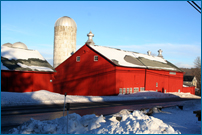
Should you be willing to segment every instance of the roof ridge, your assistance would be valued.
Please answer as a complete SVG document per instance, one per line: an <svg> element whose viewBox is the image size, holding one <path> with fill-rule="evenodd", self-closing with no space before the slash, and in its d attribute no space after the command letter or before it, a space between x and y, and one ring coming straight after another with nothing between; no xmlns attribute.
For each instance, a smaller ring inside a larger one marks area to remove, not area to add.
<svg viewBox="0 0 202 135"><path fill-rule="evenodd" d="M135 53L139 53L138 52L130 51L120 49L112 47L105 46L95 45L89 45L92 46L96 46L108 48L117 50L122 51ZM140 52L139 54L141 54Z"/></svg>

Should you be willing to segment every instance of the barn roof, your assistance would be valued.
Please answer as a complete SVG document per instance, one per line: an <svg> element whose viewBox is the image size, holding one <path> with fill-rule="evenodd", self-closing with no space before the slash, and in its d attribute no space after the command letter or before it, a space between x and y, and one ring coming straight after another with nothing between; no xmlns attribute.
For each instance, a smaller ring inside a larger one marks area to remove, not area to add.
<svg viewBox="0 0 202 135"><path fill-rule="evenodd" d="M40 71L51 72L55 72L54 68L49 64L37 50L30 50L26 49L14 48L6 46L1 46L1 70L19 71Z"/></svg>
<svg viewBox="0 0 202 135"><path fill-rule="evenodd" d="M171 63L163 58L158 56L153 56L130 51L126 51L119 49L107 47L95 45L93 45L91 43L90 47L111 61L115 64L119 66L131 67L135 67L152 69L156 69L173 71L184 72L176 66Z"/></svg>
<svg viewBox="0 0 202 135"><path fill-rule="evenodd" d="M186 76L187 75L183 76L183 81L187 81L192 82L194 78L194 76L190 76L188 75Z"/></svg>

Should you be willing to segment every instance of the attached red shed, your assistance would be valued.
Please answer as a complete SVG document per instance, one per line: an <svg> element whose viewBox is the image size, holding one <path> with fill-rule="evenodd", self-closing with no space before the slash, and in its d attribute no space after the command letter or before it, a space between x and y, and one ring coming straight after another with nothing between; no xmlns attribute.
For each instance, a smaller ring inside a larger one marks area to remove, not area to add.
<svg viewBox="0 0 202 135"><path fill-rule="evenodd" d="M183 92L183 71L174 65L163 58L160 53L159 56L152 56L149 54L142 54L135 52L125 51L118 49L100 46L94 45L91 37L89 37L87 43L71 56L57 67L56 68L57 73L53 82L54 86L54 91L62 94L66 93L69 95L84 95L103 96L110 95L127 94L136 92L140 91L151 90L161 92Z"/></svg>
<svg viewBox="0 0 202 135"><path fill-rule="evenodd" d="M10 71L2 70L1 73L1 91L14 92L31 92L41 90L47 90L51 92L53 92L53 86L52 81L54 76L53 73L49 72L45 72L27 71Z"/></svg>
<svg viewBox="0 0 202 135"><path fill-rule="evenodd" d="M15 48L11 46L10 47L6 46L2 46L1 49L1 91L14 92L31 92L41 90L47 90L53 92L53 86L52 81L54 77L55 70L53 68L41 55L38 51L34 50L30 50L23 48Z"/></svg>

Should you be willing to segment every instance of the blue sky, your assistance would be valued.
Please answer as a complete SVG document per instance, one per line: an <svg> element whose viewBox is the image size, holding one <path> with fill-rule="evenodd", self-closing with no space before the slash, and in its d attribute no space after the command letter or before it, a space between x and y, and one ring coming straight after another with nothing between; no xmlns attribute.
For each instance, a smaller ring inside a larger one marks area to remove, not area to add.
<svg viewBox="0 0 202 135"><path fill-rule="evenodd" d="M185 1L58 1L1 1L1 45L8 42L10 43L21 42L25 43L29 49L38 50L52 65L53 61L54 25L57 19L63 16L68 16L75 20L77 24L77 39L76 44L78 50L87 40L87 35L91 29L94 35L93 39L96 45L112 47L130 51L133 51L146 54L149 49L153 54L157 55L159 49L163 50L163 55L165 59L180 67L185 67L189 68L194 66L193 61L199 56L201 56L201 14ZM201 2L197 1L200 6Z"/></svg>

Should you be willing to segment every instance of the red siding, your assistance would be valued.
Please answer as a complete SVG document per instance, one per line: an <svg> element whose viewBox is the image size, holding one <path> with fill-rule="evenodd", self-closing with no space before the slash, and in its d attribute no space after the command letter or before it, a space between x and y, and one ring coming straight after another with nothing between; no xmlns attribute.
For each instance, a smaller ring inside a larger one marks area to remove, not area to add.
<svg viewBox="0 0 202 135"><path fill-rule="evenodd" d="M50 81L53 81L54 73L42 73L38 72L40 73L34 73L33 76L33 87L34 87L33 91L42 90L47 90L51 92L53 92L53 83Z"/></svg>
<svg viewBox="0 0 202 135"><path fill-rule="evenodd" d="M155 90L159 92L165 92L166 89L166 92L178 92L179 89L182 93L183 79L183 73L181 72L174 72L162 70L155 70L147 69L146 72L146 90ZM170 74L172 73L177 73L175 74Z"/></svg>
<svg viewBox="0 0 202 135"><path fill-rule="evenodd" d="M94 95L100 96L107 95L111 95L115 94L115 66L113 65L99 54L94 51L86 45L85 45L79 49L75 54L70 57L56 68L57 73L55 77L54 84L54 91L62 94L66 93L69 95ZM80 62L76 62L76 57L80 55ZM94 56L98 56L98 61L94 61Z"/></svg>
<svg viewBox="0 0 202 135"><path fill-rule="evenodd" d="M41 90L47 90L52 92L53 90L53 84L49 81L52 79L53 75L53 73L41 72L32 72L14 71L1 71L1 91L16 92L29 92Z"/></svg>
<svg viewBox="0 0 202 135"><path fill-rule="evenodd" d="M186 93L190 93L194 95L195 95L195 86L191 86L193 87L183 87L183 92Z"/></svg>
<svg viewBox="0 0 202 135"><path fill-rule="evenodd" d="M119 94L119 89L121 88L123 92L123 88L127 89L126 90L126 94L127 92L128 87L130 92L131 87L132 89L132 93L134 93L134 89L135 87L140 89L140 87L144 87L145 86L144 81L145 83L145 69L137 68L121 67L116 67L116 94Z"/></svg>

